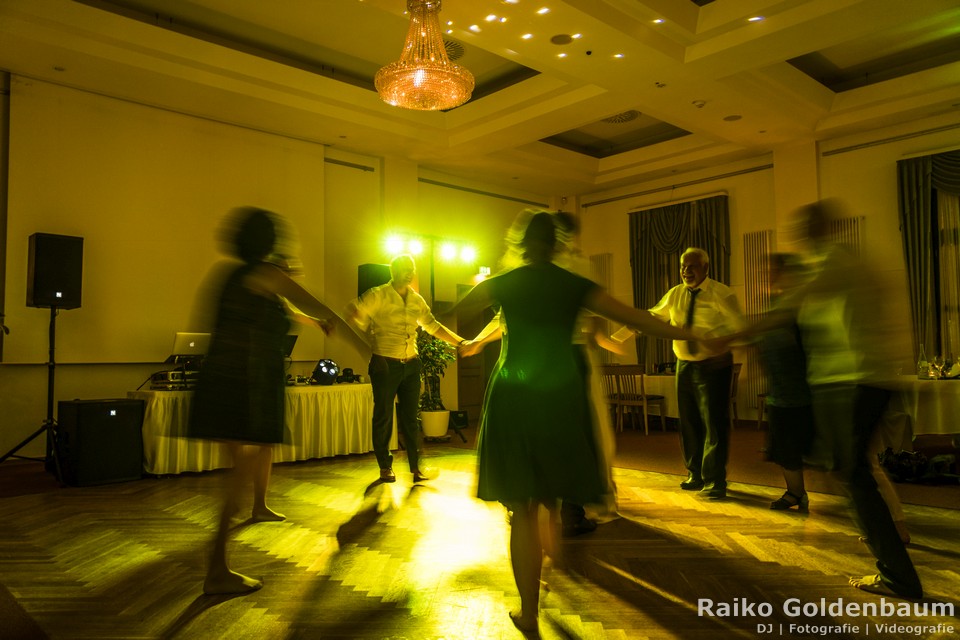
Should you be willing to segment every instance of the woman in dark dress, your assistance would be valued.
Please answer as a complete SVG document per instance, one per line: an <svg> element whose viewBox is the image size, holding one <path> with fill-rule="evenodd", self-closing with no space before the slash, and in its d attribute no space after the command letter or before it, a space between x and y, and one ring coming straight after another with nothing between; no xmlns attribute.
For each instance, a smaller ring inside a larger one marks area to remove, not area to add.
<svg viewBox="0 0 960 640"><path fill-rule="evenodd" d="M330 334L337 319L337 315L292 279L284 269L267 261L275 249L279 222L275 214L259 209L245 208L236 211L223 239L228 251L241 261L226 278L217 296L213 335L209 352L204 359L191 409L189 436L223 442L228 448L234 465L227 479L218 529L213 542L204 589L207 594L243 593L261 588L263 582L229 570L226 556L226 547L231 518L239 509L238 502L245 486L252 481L255 494L252 521L283 521L283 516L266 507L265 497L271 469L273 445L284 441L284 364L283 341L290 327L285 300L296 306L312 324Z"/></svg>
<svg viewBox="0 0 960 640"><path fill-rule="evenodd" d="M521 610L510 614L515 625L524 632L536 631L544 541L551 549L553 540L542 541L538 525L538 512L541 504L551 511L551 521L556 521L555 512L560 499L579 504L599 502L607 488L593 431L585 380L572 340L579 311L584 308L655 336L674 339L695 339L688 331L665 324L648 313L622 305L591 281L551 263L557 241L553 214L525 212L519 241L525 264L478 284L457 306L466 314L499 302L506 327L500 359L489 381L478 439L478 495L481 499L502 502L511 513L510 553L512 566L521 601Z"/></svg>
<svg viewBox="0 0 960 640"><path fill-rule="evenodd" d="M795 322L785 326L774 328L759 335L757 341L760 357L766 372L769 387L766 402L769 414L769 428L766 451L768 460L781 466L786 484L785 494L770 504L772 510L786 510L796 507L799 512L808 512L809 499L805 489L803 465L805 456L810 453L814 439L814 419L811 394L806 378L806 357L801 342L800 331ZM783 291L789 291L799 285L801 274L799 262L795 257L784 254L771 254L768 259L769 280L771 288L771 302L775 308L777 299Z"/></svg>

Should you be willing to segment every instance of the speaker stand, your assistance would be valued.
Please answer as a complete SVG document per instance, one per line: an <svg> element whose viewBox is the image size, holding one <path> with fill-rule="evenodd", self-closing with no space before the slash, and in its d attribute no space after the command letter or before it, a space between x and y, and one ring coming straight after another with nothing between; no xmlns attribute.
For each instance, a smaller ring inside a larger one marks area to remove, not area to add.
<svg viewBox="0 0 960 640"><path fill-rule="evenodd" d="M49 349L47 389L47 417L40 428L12 449L0 457L0 463L11 457L42 461L46 463L46 469L54 472L58 482L62 484L63 480L57 444L57 427L53 412L54 396L55 366L56 318L58 313L57 306L50 306ZM46 454L44 458L33 458L14 455L18 451L36 438L42 434L46 434Z"/></svg>

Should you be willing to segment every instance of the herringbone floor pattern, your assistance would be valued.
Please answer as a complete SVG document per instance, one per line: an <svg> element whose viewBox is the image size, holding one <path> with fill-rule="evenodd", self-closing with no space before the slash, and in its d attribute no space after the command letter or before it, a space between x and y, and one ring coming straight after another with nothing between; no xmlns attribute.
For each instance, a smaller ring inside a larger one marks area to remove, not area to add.
<svg viewBox="0 0 960 640"><path fill-rule="evenodd" d="M503 508L473 499L475 460L473 451L433 445L430 460L441 475L428 484L414 486L403 472L395 485L369 485L377 468L371 455L275 466L270 504L288 517L284 523L238 524L230 551L234 568L265 579L264 589L239 598L202 596L205 549L213 531L221 473L195 474L2 498L0 508L0 581L50 638L59 639L464 639L521 638L506 615L518 602L508 559L508 528ZM811 515L773 512L766 507L779 490L733 483L728 502L707 502L677 488L678 476L617 469L620 517L602 524L596 532L568 540L546 574L541 610L541 638L552 639L827 637L917 638L905 631L883 633L867 624L952 624L954 632L925 632L921 637L960 638L960 619L948 616L838 616L816 611L794 618L782 610L785 601L875 603L879 598L848 587L847 576L871 573L871 556L859 541L841 498L824 494L812 495ZM929 595L928 601L958 605L960 548L957 511L906 505L913 541L910 550ZM698 616L699 598L722 603L772 603L771 616ZM848 622L860 629L816 634L789 624L840 625ZM760 624L770 624L770 634L757 631Z"/></svg>

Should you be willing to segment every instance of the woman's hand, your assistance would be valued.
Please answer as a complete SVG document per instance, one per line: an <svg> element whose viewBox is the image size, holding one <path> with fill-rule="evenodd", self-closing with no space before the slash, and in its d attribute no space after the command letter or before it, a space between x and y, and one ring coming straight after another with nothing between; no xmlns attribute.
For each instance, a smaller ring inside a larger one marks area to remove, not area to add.
<svg viewBox="0 0 960 640"><path fill-rule="evenodd" d="M481 353L485 343L472 340L464 340L458 347L458 353L460 357L468 357Z"/></svg>
<svg viewBox="0 0 960 640"><path fill-rule="evenodd" d="M326 319L316 320L316 324L324 333L327 336L334 334L336 326L336 320L333 318Z"/></svg>

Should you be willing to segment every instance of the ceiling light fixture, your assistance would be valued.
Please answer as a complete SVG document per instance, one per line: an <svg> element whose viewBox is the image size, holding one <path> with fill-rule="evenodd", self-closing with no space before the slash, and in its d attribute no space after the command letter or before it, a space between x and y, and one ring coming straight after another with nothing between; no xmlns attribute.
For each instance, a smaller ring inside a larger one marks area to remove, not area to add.
<svg viewBox="0 0 960 640"><path fill-rule="evenodd" d="M375 75L375 85L381 99L391 105L409 109L431 111L451 109L461 105L469 100L475 85L474 77L468 70L450 61L443 41L439 18L441 0L407 0L407 8L410 15L410 25L400 60L383 67Z"/></svg>

